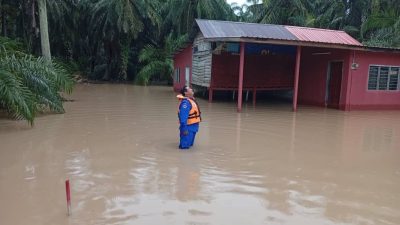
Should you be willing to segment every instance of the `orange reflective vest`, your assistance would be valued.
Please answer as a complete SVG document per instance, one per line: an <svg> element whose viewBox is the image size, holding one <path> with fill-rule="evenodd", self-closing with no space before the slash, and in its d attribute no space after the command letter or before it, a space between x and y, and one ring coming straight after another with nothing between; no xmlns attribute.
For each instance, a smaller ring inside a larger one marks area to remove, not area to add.
<svg viewBox="0 0 400 225"><path fill-rule="evenodd" d="M177 99L178 97L180 104L182 100L185 99L189 101L191 105L191 109L189 112L189 116L187 121L187 125L189 125L201 122L201 112L197 104L193 99L185 97L181 95L179 95L178 94ZM179 105L178 107L178 115L179 113Z"/></svg>

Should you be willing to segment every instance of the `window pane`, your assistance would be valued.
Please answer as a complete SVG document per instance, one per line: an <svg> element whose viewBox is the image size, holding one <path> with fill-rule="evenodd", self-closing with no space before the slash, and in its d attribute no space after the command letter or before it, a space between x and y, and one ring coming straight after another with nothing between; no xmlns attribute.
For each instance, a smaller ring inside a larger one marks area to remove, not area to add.
<svg viewBox="0 0 400 225"><path fill-rule="evenodd" d="M180 79L179 68L176 68L175 71L175 79L176 83L180 83Z"/></svg>
<svg viewBox="0 0 400 225"><path fill-rule="evenodd" d="M379 90L386 90L388 89L387 85L388 86L389 67L382 67L380 68L379 85Z"/></svg>
<svg viewBox="0 0 400 225"><path fill-rule="evenodd" d="M399 67L392 67L390 71L389 80L389 90L397 90L399 78Z"/></svg>
<svg viewBox="0 0 400 225"><path fill-rule="evenodd" d="M376 90L377 88L378 75L379 67L375 66L370 66L369 76L368 85L368 90Z"/></svg>

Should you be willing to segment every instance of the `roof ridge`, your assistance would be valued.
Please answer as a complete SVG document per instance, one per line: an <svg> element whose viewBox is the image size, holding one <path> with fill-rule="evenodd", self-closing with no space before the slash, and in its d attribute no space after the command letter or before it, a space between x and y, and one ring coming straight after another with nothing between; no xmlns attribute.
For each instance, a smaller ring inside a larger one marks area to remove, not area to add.
<svg viewBox="0 0 400 225"><path fill-rule="evenodd" d="M241 22L237 21L226 21L218 20L202 19L196 19L197 22L197 20L204 21L211 21L215 22L232 23L241 24L256 25L260 25L275 26L279 26L283 27L287 25L276 24L272 24L258 23Z"/></svg>
<svg viewBox="0 0 400 225"><path fill-rule="evenodd" d="M333 32L342 32L347 34L346 32L342 30L338 30L328 29L323 28L307 27L296 26L288 25L282 25L285 27L290 27L303 29L318 30Z"/></svg>
<svg viewBox="0 0 400 225"><path fill-rule="evenodd" d="M319 28L272 24L266 24L250 23L231 21L196 19L196 21L200 29L204 36L210 39L215 38L225 39L234 38L252 38L269 39L282 40L321 43L334 45L362 46L362 43L361 43L343 30L335 30Z"/></svg>
<svg viewBox="0 0 400 225"><path fill-rule="evenodd" d="M320 30L334 32L342 32L347 34L345 31L341 30L328 29L322 28L310 27L306 27L290 25L272 24L263 23L259 23L241 22L237 21L219 20L201 19L197 19L195 20L204 21L210 21L214 22L231 23L240 24L257 25L274 26L287 27L291 27L305 29L316 30Z"/></svg>

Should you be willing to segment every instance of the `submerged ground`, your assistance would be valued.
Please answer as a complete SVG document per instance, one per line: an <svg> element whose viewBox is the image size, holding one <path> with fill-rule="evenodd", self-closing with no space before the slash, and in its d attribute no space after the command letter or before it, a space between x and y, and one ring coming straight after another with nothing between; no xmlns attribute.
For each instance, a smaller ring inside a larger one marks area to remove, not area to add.
<svg viewBox="0 0 400 225"><path fill-rule="evenodd" d="M204 119L194 147L191 151L178 151L178 145L177 101L170 87L142 87L126 85L89 85L77 85L74 95L67 97L76 101L65 103L66 113L40 116L32 129L26 122L0 119L0 224L27 224L31 225L58 224L234 224L291 224L295 225L346 224L400 224L400 111L365 111L345 112L337 110L300 106L297 113L291 112L290 104L261 102L255 108L246 104L242 114L236 113L235 102L221 101L210 104L203 100L199 100ZM64 183L69 177L72 187L72 215L67 218Z"/></svg>

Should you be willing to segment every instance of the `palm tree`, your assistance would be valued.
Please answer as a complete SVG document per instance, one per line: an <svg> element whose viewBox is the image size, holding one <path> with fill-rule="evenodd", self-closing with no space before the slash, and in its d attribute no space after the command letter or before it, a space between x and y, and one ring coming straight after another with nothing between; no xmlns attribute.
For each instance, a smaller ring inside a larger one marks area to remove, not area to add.
<svg viewBox="0 0 400 225"><path fill-rule="evenodd" d="M161 24L161 19L156 9L158 8L160 2L152 0L140 0L136 1L126 0L100 0L93 6L91 24L92 35L96 35L103 42L104 50L108 58L106 63L107 69L102 79L111 79L111 72L117 70L120 78L125 80L127 77L127 67L129 56L129 48L132 39L137 38L138 34L144 29L144 21L149 20L155 25Z"/></svg>
<svg viewBox="0 0 400 225"><path fill-rule="evenodd" d="M263 10L259 13L258 18L255 18L255 22L264 23L274 24L291 25L307 25L308 13L309 4L312 4L307 0L263 0Z"/></svg>
<svg viewBox="0 0 400 225"><path fill-rule="evenodd" d="M315 27L331 29L341 29L343 26L345 21L346 11L346 6L342 0L327 1L325 0L320 0L315 2L312 8L313 13L315 16L314 25Z"/></svg>
<svg viewBox="0 0 400 225"><path fill-rule="evenodd" d="M60 113L64 112L62 104L62 98L60 92L70 93L72 90L73 82L64 68L55 63L50 63L42 57L37 58L27 54L22 51L22 45L19 43L6 38L0 38L0 108L5 108L11 116L17 119L25 119L32 124L37 112L47 110Z"/></svg>
<svg viewBox="0 0 400 225"><path fill-rule="evenodd" d="M156 47L152 45L148 45L140 52L139 57L139 62L145 64L140 71L137 76L136 81L138 84L147 85L152 77L158 75L162 78L167 79L173 74L173 70L174 66L172 57L175 51L183 45L187 40L187 35L184 35L174 40L171 33L166 39L163 47Z"/></svg>
<svg viewBox="0 0 400 225"><path fill-rule="evenodd" d="M376 46L393 47L400 47L400 8L399 4L395 4L394 5L395 1L389 0L374 0L370 6L371 13L361 25L361 31L360 35L363 40L364 44Z"/></svg>
<svg viewBox="0 0 400 225"><path fill-rule="evenodd" d="M235 3L231 3L230 7L231 7L237 17L237 20L241 22L250 22L251 18L252 15L250 9L249 11L249 6L246 4L238 5L240 4L233 2Z"/></svg>
<svg viewBox="0 0 400 225"><path fill-rule="evenodd" d="M167 2L168 12L166 16L167 21L170 21L174 26L174 31L179 35L181 35L192 32L192 28L195 19L200 18L206 19L229 20L234 20L235 16L229 4L227 4L225 0L168 0Z"/></svg>
<svg viewBox="0 0 400 225"><path fill-rule="evenodd" d="M41 44L42 50L42 54L46 62L50 63L51 61L50 45L49 38L48 28L47 11L46 0L37 0L38 4L39 14L40 26Z"/></svg>

